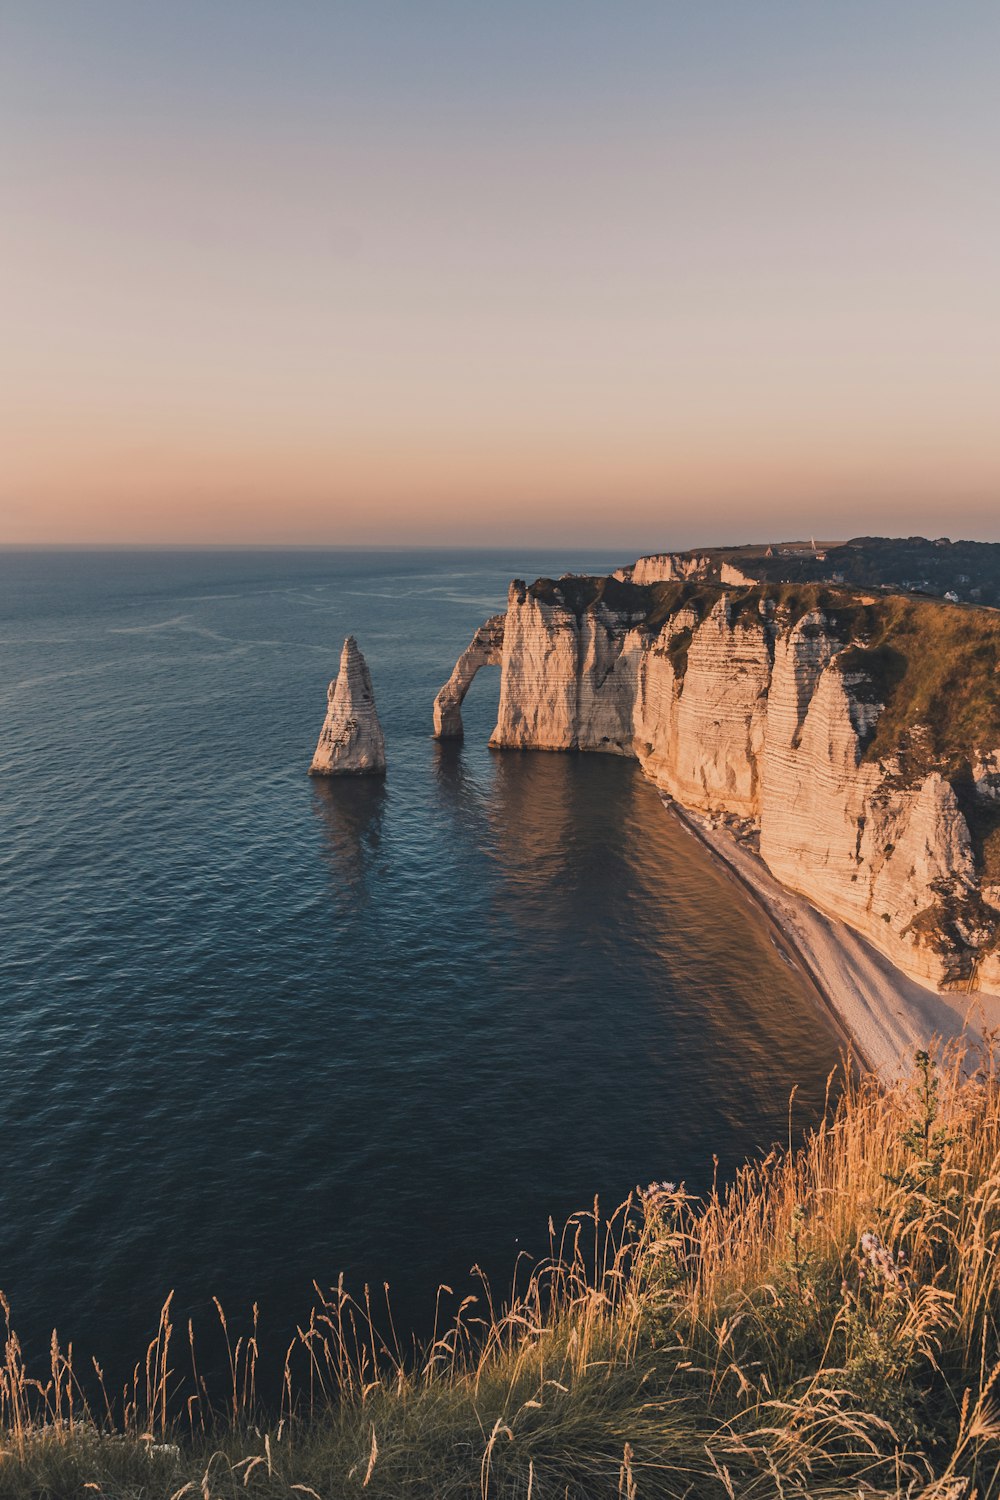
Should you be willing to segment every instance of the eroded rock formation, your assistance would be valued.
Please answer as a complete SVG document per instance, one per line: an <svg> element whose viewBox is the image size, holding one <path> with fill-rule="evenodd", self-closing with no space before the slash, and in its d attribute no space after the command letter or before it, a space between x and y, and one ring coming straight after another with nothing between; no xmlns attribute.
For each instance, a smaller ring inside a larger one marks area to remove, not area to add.
<svg viewBox="0 0 1000 1500"><path fill-rule="evenodd" d="M504 638L505 614L499 614L489 618L476 632L469 645L458 659L449 679L436 696L433 711L435 738L462 740L464 734L461 713L461 705L471 684L481 667L488 665L500 665Z"/></svg>
<svg viewBox="0 0 1000 1500"><path fill-rule="evenodd" d="M707 575L713 566L713 558L711 554L675 553L652 554L641 557L634 563L617 571L616 577L640 585L646 585L662 581L680 580Z"/></svg>
<svg viewBox="0 0 1000 1500"><path fill-rule="evenodd" d="M384 775L386 767L384 739L376 709L371 679L367 665L354 637L348 635L343 645L338 674L328 687L328 709L310 768L310 775Z"/></svg>
<svg viewBox="0 0 1000 1500"><path fill-rule="evenodd" d="M933 748L927 727L895 695L914 691L899 676L891 630L914 660L934 649L942 605L867 603L855 596L816 589L791 594L768 584L733 590L678 580L644 587L619 577L512 583L505 627L487 621L493 652L502 638L502 677L498 721L490 742L497 747L594 750L636 757L658 785L685 806L715 816L738 819L758 836L760 854L777 878L863 933L904 971L934 985L1000 990L1000 630L984 611L970 641L969 669L979 673L978 726L986 743ZM461 660L452 679L468 686ZM888 703L886 739L876 739Z"/></svg>

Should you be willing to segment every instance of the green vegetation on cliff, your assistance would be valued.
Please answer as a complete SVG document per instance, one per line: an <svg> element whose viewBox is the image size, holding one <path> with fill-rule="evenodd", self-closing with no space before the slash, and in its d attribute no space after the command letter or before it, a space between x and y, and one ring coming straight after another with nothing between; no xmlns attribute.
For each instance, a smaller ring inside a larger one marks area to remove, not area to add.
<svg viewBox="0 0 1000 1500"><path fill-rule="evenodd" d="M1000 748L1000 613L896 595L884 598L846 612L858 644L840 659L844 672L863 671L874 694L885 706L866 754L872 760L901 752L921 769L932 766L947 775L959 772L976 752ZM830 617L839 622L838 610L832 609Z"/></svg>
<svg viewBox="0 0 1000 1500"><path fill-rule="evenodd" d="M731 546L703 547L675 555L681 567L694 567L699 577L718 582L723 567L727 565L753 580L771 583L838 583L854 589L879 589L942 596L952 591L963 601L1000 607L1000 544L943 538L862 536L843 542L813 544L807 540Z"/></svg>
<svg viewBox="0 0 1000 1500"><path fill-rule="evenodd" d="M777 629L787 630L810 612L820 611L846 649L840 660L841 670L852 675L854 694L885 705L863 753L871 760L899 757L901 775L917 777L934 768L949 776L966 776L975 753L1000 749L1000 612L903 594L865 595L819 583L770 583L728 588L698 579L639 585L617 579L582 577L538 580L529 591L545 605L561 605L577 615L601 605L654 633L665 631L680 610L690 610L699 622L725 596L731 619L770 610ZM681 637L670 645L683 675L692 633L685 627Z"/></svg>
<svg viewBox="0 0 1000 1500"><path fill-rule="evenodd" d="M744 1169L730 1191L696 1203L679 1184L656 1184L603 1224L597 1214L577 1216L505 1309L483 1295L416 1357L403 1358L339 1288L324 1296L288 1353L281 1412L263 1413L255 1397L256 1338L233 1341L229 1400L210 1414L184 1333L174 1333L168 1308L131 1385L126 1410L86 1406L71 1355L54 1342L49 1372L25 1371L16 1339L9 1330L0 1381L0 1496L210 1500L214 1497L370 1497L374 1500L598 1500L602 1497L779 1500L920 1496L927 1500L990 1500L1000 1494L1000 1086L990 1050L973 1060L919 1058L913 1078L886 1091L872 1079L850 1079L830 1115L799 1151L777 1151Z"/></svg>

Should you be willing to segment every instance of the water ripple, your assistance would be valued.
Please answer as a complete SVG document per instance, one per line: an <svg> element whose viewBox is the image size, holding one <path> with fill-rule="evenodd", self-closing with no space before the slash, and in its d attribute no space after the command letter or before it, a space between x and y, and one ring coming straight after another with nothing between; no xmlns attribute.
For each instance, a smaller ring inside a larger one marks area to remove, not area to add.
<svg viewBox="0 0 1000 1500"><path fill-rule="evenodd" d="M708 1183L715 1152L725 1172L747 1151L784 1134L792 1085L801 1119L817 1109L837 1044L752 909L674 826L632 765L608 758L496 755L485 748L498 694L497 673L484 673L466 702L467 743L440 747L429 738L429 703L483 614L503 607L508 577L561 572L587 558L418 554L43 554L0 558L5 640L0 685L6 715L0 793L5 839L0 852L0 1130L6 1161L0 1188L0 1280L31 1347L42 1351L53 1323L114 1370L130 1367L169 1288L200 1317L214 1292L235 1309L259 1298L273 1331L303 1315L311 1280L392 1281L400 1324L423 1322L440 1279L457 1285L475 1260L506 1281L516 1247L543 1245L548 1219L657 1175ZM305 774L344 633L357 633L372 670L390 755L386 783L313 783Z"/></svg>

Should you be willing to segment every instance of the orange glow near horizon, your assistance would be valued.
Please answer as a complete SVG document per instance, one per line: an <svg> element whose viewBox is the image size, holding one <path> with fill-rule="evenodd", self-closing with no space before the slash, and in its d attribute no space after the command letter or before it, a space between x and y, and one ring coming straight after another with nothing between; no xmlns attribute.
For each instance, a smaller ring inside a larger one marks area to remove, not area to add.
<svg viewBox="0 0 1000 1500"><path fill-rule="evenodd" d="M199 7L183 0L160 15L98 0L86 17L62 9L59 27L26 5L0 61L0 168L8 185L0 303L0 544L119 543L310 544L640 541L665 546L799 533L926 532L999 538L1000 210L991 186L1000 115L992 72L1000 12L933 29L917 8L886 0L893 17L812 18L779 0L763 0L758 14L715 0L725 26L672 7L628 26L580 0L569 32L560 0L512 19L455 12L448 28L391 3L392 21L279 16L258 3L219 7L220 33L204 34Z"/></svg>
<svg viewBox="0 0 1000 1500"><path fill-rule="evenodd" d="M832 445L823 454L809 441L785 450L782 463L748 445L712 461L696 446L665 464L655 453L576 442L571 452L528 443L452 445L446 455L401 446L396 453L357 448L334 456L297 447L284 451L249 443L230 453L135 437L102 447L94 441L75 450L6 502L6 544L405 544L499 544L535 537L548 543L597 544L645 537L651 547L817 532L840 537L878 530L997 537L996 485L963 486L955 479L966 467L960 442L922 443L907 473L892 447Z"/></svg>

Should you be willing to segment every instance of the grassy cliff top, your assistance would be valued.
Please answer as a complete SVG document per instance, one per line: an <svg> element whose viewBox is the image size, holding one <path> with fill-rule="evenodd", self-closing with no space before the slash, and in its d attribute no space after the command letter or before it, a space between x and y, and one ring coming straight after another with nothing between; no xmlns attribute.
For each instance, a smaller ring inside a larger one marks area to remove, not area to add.
<svg viewBox="0 0 1000 1500"><path fill-rule="evenodd" d="M484 1295L443 1323L433 1347L408 1353L338 1286L323 1296L286 1355L281 1411L265 1409L255 1397L258 1336L232 1345L231 1388L213 1412L183 1325L172 1328L170 1302L124 1401L103 1401L92 1371L53 1337L51 1358L28 1368L9 1326L0 1374L0 1495L6 1500L291 1500L685 1500L1000 1500L1000 1335L1000 1071L992 1051L939 1065L920 1053L913 1078L884 1090L875 1078L849 1079L827 1118L797 1152L778 1148L743 1169L730 1189L696 1201L678 1183L654 1183L604 1223L596 1209L573 1217L546 1262L525 1268L511 1295ZM261 1359L281 1361L282 1352L264 1344Z"/></svg>
<svg viewBox="0 0 1000 1500"><path fill-rule="evenodd" d="M697 548L671 555L697 565L701 577L718 582L721 567L727 563L760 582L838 582L853 588L886 588L941 596L952 590L961 600L995 606L1000 605L1000 544L968 540L951 541L947 538L861 536L845 542L818 542L815 549L809 540Z"/></svg>
<svg viewBox="0 0 1000 1500"><path fill-rule="evenodd" d="M847 649L839 661L842 671L861 676L853 690L885 705L865 754L869 760L900 754L903 772L916 774L933 767L947 774L960 774L975 752L1000 749L1000 611L901 594L868 595L819 583L761 583L747 587L726 587L696 579L639 585L609 577L572 576L558 580L538 579L528 591L542 603L562 606L577 614L600 605L651 631L661 631L681 609L690 609L702 621L722 596L727 597L732 617L758 617L770 607L777 628L787 630L811 611L820 611Z"/></svg>

